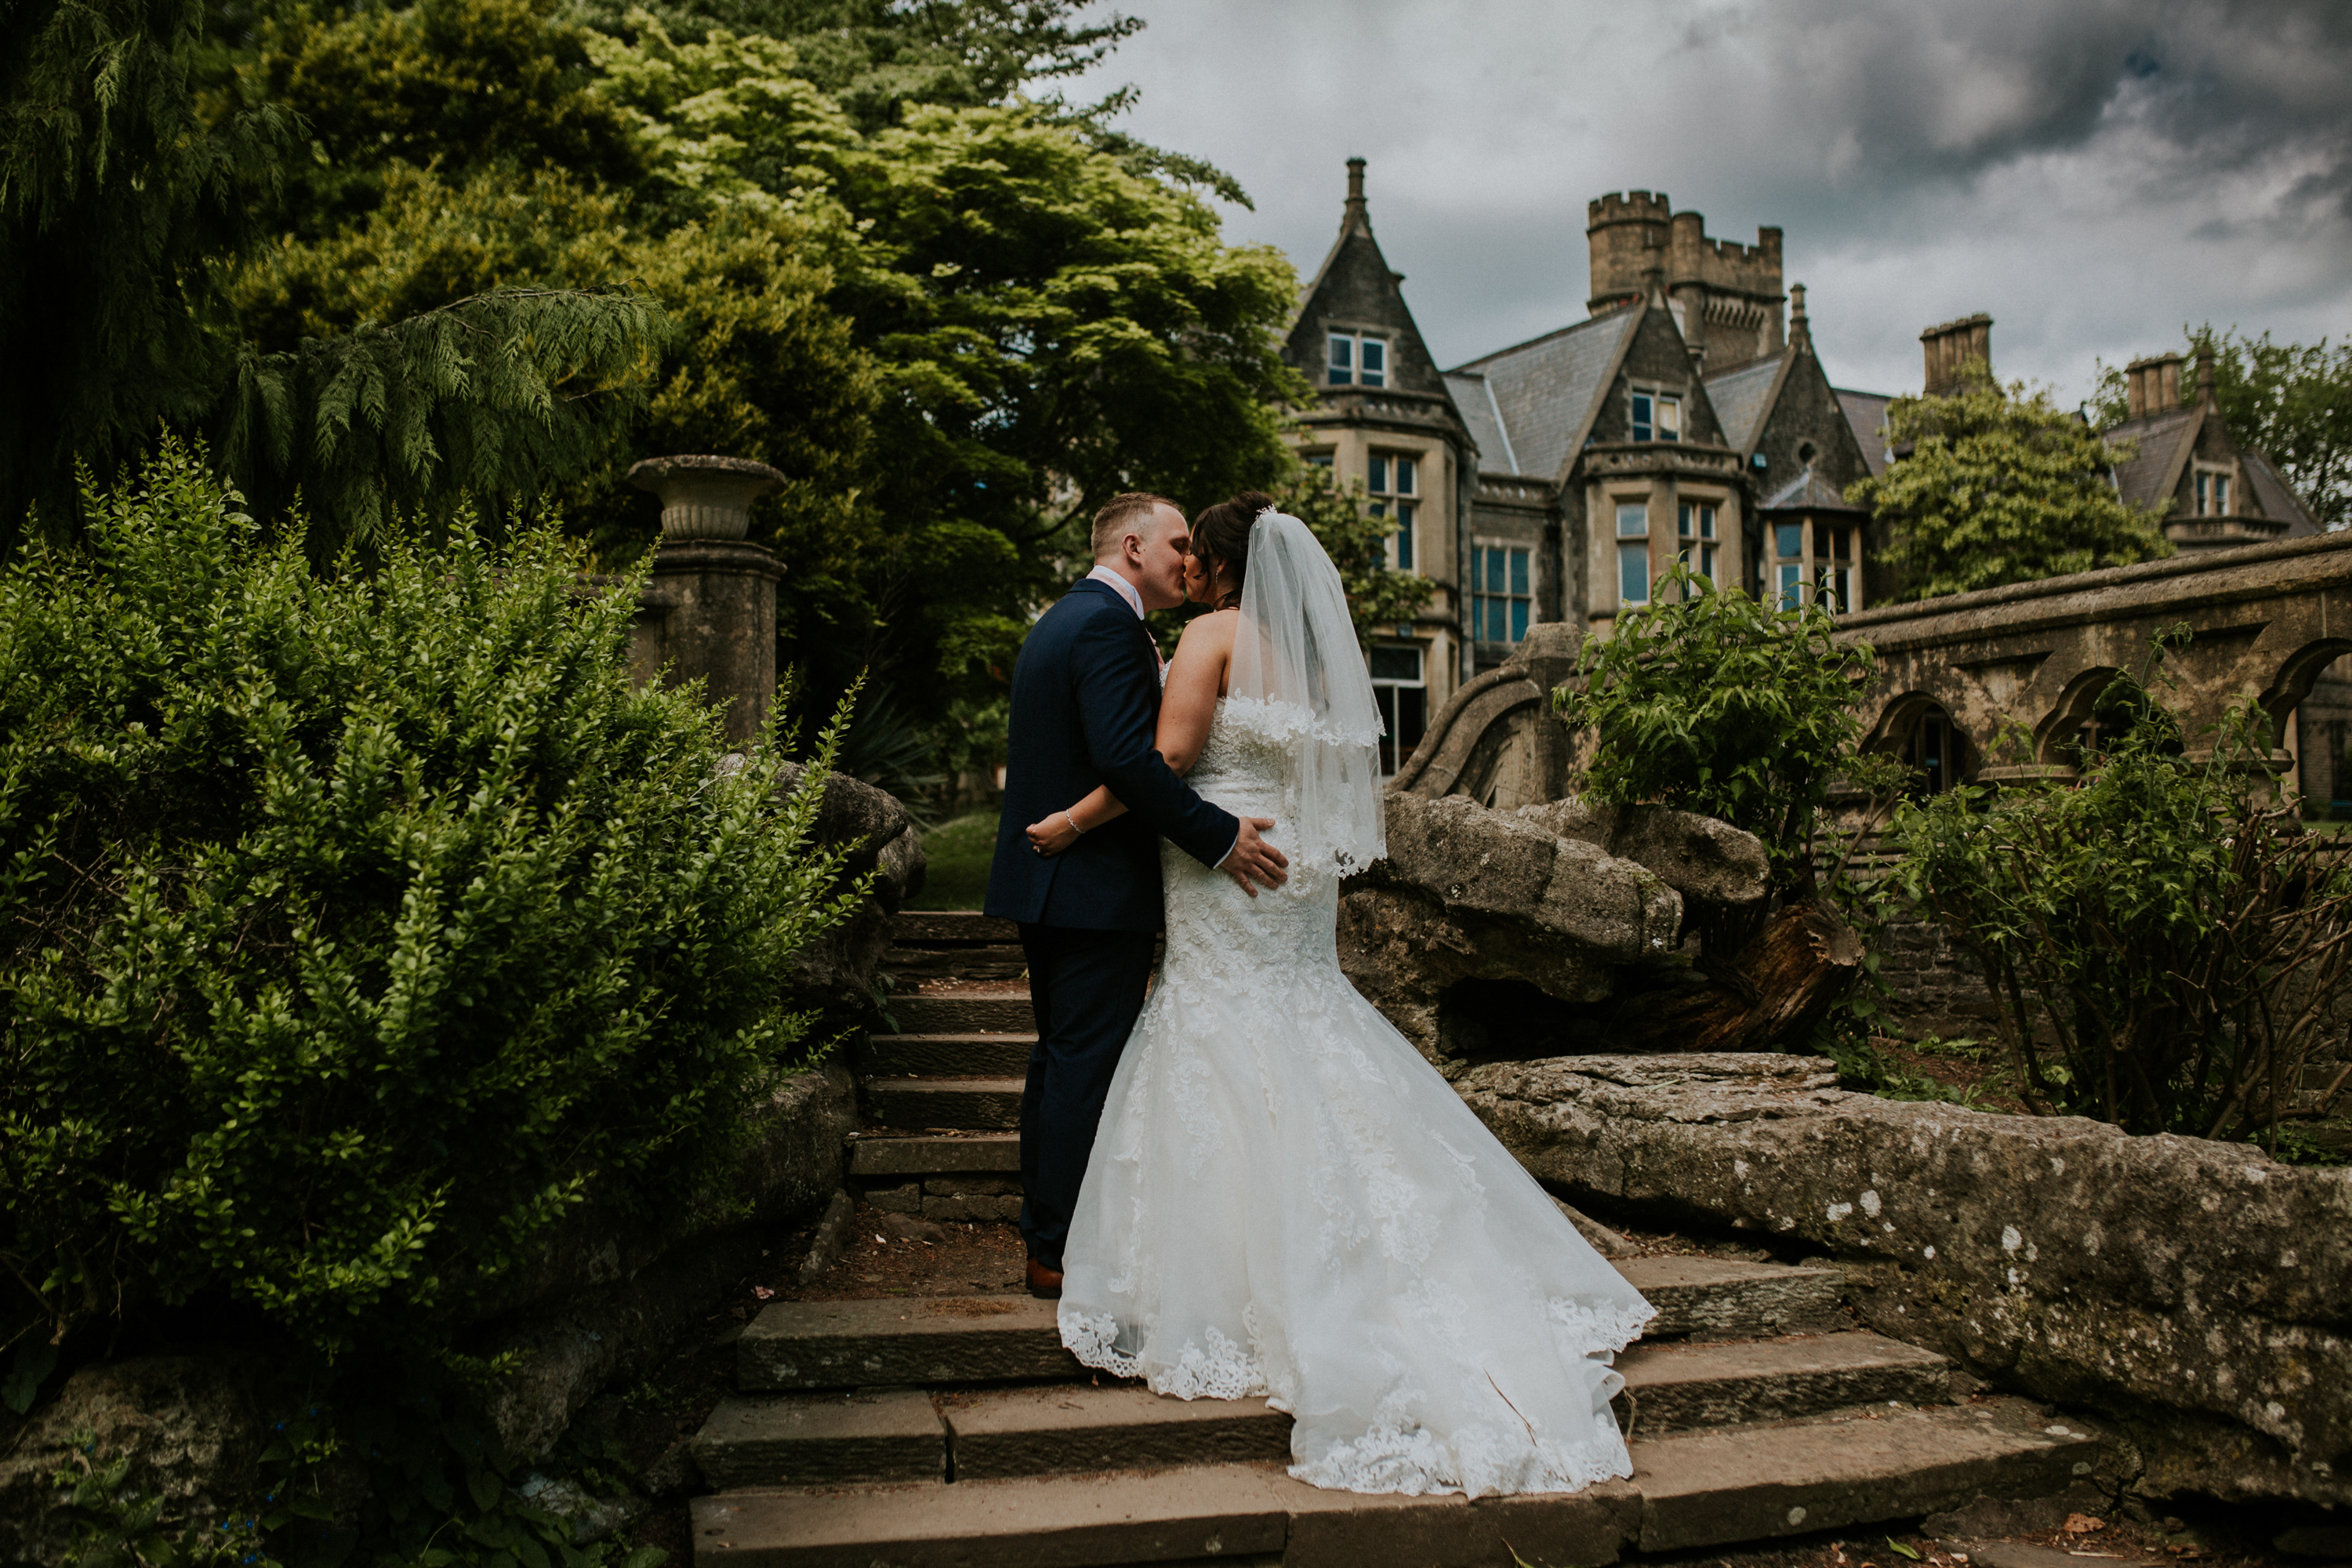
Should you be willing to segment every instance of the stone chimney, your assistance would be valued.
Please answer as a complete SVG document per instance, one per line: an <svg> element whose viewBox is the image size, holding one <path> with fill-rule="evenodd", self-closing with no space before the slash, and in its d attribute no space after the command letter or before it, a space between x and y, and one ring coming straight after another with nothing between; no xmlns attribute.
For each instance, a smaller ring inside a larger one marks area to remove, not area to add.
<svg viewBox="0 0 2352 1568"><path fill-rule="evenodd" d="M1925 373L1924 395L1935 396L1949 395L1958 388L1962 366L1971 359L1983 361L1990 372L1990 331L1993 318L1981 312L1931 327L1919 335L1924 347Z"/></svg>
<svg viewBox="0 0 2352 1568"><path fill-rule="evenodd" d="M1343 216L1343 232L1350 228L1369 228L1364 184L1366 160L1360 157L1353 157L1345 161L1348 173L1347 195Z"/></svg>
<svg viewBox="0 0 2352 1568"><path fill-rule="evenodd" d="M2216 406L2215 374L2215 353L2210 342L2200 342L2197 353L2197 393L2200 405L2209 409Z"/></svg>
<svg viewBox="0 0 2352 1568"><path fill-rule="evenodd" d="M1806 354L1813 353L1805 302L1806 286L1796 282L1789 288L1790 311L1788 340L1790 346Z"/></svg>
<svg viewBox="0 0 2352 1568"><path fill-rule="evenodd" d="M2141 359L2131 363L2126 369L2128 417L2136 419L2168 411L2180 405L2181 369L2185 356L2175 353Z"/></svg>

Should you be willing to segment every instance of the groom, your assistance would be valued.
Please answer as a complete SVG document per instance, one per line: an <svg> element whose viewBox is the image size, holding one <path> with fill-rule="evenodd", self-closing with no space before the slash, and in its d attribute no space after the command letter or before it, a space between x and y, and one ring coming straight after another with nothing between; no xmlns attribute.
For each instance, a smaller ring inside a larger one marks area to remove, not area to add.
<svg viewBox="0 0 2352 1568"><path fill-rule="evenodd" d="M1224 869L1255 896L1252 879L1273 888L1286 879L1286 858L1259 837L1272 819L1238 819L1193 794L1153 749L1160 699L1160 659L1142 616L1182 603L1189 532L1181 511L1163 497L1132 492L1115 497L1093 519L1094 567L1030 629L1013 671L1004 800L986 900L986 914L1020 922L1038 1037L1031 1053L1019 1126L1028 1289L1048 1300L1061 1294L1063 1248L1112 1075L1144 1000L1162 913L1159 841L1163 836L1203 864ZM1024 831L1105 784L1129 809L1049 859L1034 849Z"/></svg>

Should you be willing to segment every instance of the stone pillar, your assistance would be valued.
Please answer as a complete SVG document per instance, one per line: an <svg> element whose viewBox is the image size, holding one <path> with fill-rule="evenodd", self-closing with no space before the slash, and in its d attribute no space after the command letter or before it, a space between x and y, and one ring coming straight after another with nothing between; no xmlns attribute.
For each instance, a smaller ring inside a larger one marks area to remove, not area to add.
<svg viewBox="0 0 2352 1568"><path fill-rule="evenodd" d="M734 744L748 745L759 735L773 701L776 684L776 586L782 572L772 550L746 542L751 501L781 486L784 476L765 464L719 456L673 456L639 461L628 473L632 485L656 493L662 500L662 536L640 604L639 622L632 644L632 668L641 682L666 672L672 681L704 680L709 700L724 710L726 734Z"/></svg>

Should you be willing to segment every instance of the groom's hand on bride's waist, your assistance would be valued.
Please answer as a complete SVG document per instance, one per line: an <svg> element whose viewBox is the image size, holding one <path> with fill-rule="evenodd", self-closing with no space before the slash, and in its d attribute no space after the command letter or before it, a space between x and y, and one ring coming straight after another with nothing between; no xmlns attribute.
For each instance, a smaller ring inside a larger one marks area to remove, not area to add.
<svg viewBox="0 0 2352 1568"><path fill-rule="evenodd" d="M1274 818L1242 818L1239 835L1232 850L1218 866L1254 899L1259 884L1270 889L1280 887L1286 879L1287 858L1276 848L1259 836L1275 826Z"/></svg>

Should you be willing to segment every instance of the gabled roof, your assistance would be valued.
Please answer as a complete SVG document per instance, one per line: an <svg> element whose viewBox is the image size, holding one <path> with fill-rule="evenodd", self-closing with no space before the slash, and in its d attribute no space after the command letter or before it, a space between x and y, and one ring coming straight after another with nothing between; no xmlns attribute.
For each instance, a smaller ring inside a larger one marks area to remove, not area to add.
<svg viewBox="0 0 2352 1568"><path fill-rule="evenodd" d="M2202 407L2192 405L2123 422L2100 433L2110 443L2128 441L2136 445L2135 456L2116 465L2116 479L2118 494L2127 504L2147 508L2171 500L2179 484L2181 468L2202 425Z"/></svg>
<svg viewBox="0 0 2352 1568"><path fill-rule="evenodd" d="M1521 471L1499 406L1485 376L1477 372L1445 372L1444 380L1479 453L1479 468L1482 472L1519 475Z"/></svg>
<svg viewBox="0 0 2352 1568"><path fill-rule="evenodd" d="M1759 503L1759 510L1833 510L1861 512L1865 510L1850 504L1833 486L1817 477L1810 464L1793 480Z"/></svg>
<svg viewBox="0 0 2352 1568"><path fill-rule="evenodd" d="M1789 359L1797 352L1793 347L1703 378L1706 392L1725 434L1726 443L1744 455L1753 451L1772 405L1772 395Z"/></svg>
<svg viewBox="0 0 2352 1568"><path fill-rule="evenodd" d="M2286 537L2315 535L2324 531L2316 517L2265 456L2252 450L2240 449L2240 461L2265 517L2287 521Z"/></svg>
<svg viewBox="0 0 2352 1568"><path fill-rule="evenodd" d="M1448 373L1448 378L1475 374L1482 378L1493 401L1496 423L1516 454L1515 472L1554 479L1565 471L1592 425L1601 400L1647 308L1639 304L1590 320L1471 362Z"/></svg>
<svg viewBox="0 0 2352 1568"><path fill-rule="evenodd" d="M1846 389L1832 388L1859 445L1872 476L1882 477L1887 469L1886 410L1894 395Z"/></svg>

